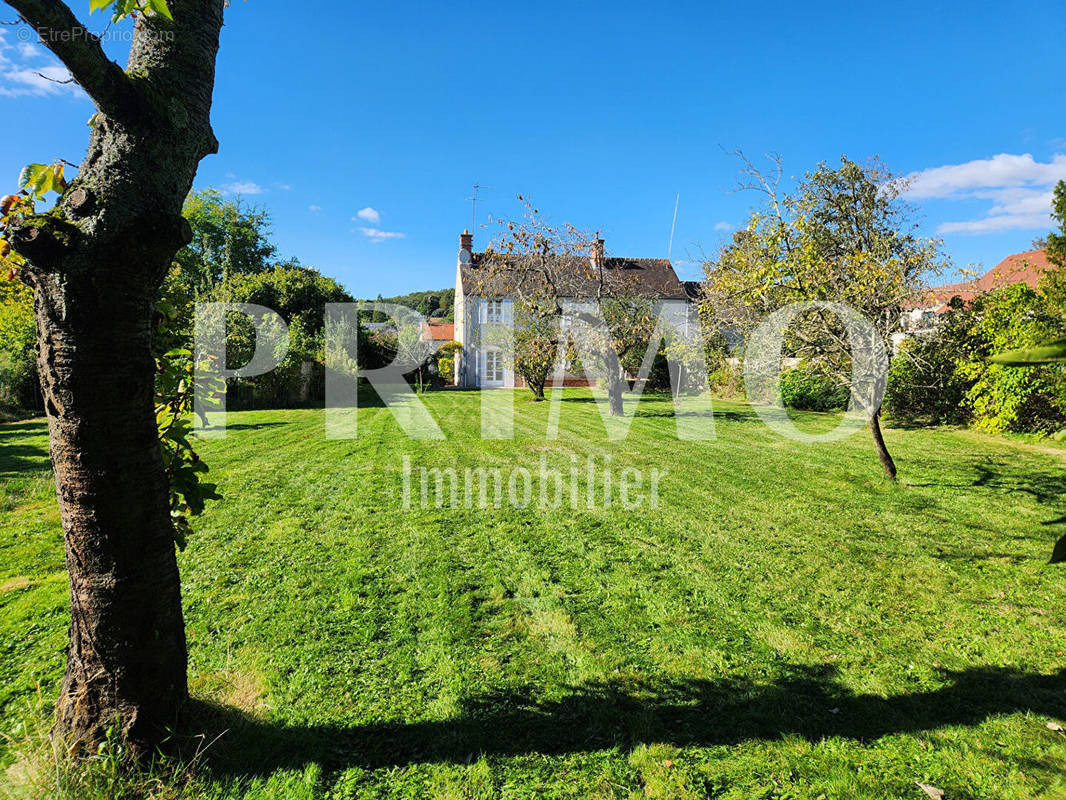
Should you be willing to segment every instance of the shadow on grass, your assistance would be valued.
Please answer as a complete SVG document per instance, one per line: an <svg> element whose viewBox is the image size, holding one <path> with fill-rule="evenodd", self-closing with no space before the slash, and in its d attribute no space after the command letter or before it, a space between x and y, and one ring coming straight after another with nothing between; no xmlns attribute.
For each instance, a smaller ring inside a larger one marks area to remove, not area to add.
<svg viewBox="0 0 1066 800"><path fill-rule="evenodd" d="M226 431L249 430L257 430L278 427L283 427L291 424L286 422L262 422L258 423L227 423L225 427ZM212 429L210 426L208 429Z"/></svg>
<svg viewBox="0 0 1066 800"><path fill-rule="evenodd" d="M754 411L716 410L711 403L706 411L685 411L680 414L676 413L673 407L671 394L651 393L639 397L639 403L633 413L635 417L659 418L712 416L717 420L756 423L762 422ZM561 402L566 403L597 403L597 398L589 396L562 397ZM631 403L635 398L627 394L626 401ZM606 404L607 400L603 398L600 402Z"/></svg>
<svg viewBox="0 0 1066 800"><path fill-rule="evenodd" d="M1060 504L1066 511L1066 470L1039 469L1031 465L1020 468L1017 464L997 461L987 457L979 461L974 462L971 466L975 474L973 480L949 483L936 481L924 483L913 483L907 484L917 488L951 488L962 489L979 487L1005 493L1021 492L1028 495L1041 504ZM1065 521L1065 517L1052 522Z"/></svg>
<svg viewBox="0 0 1066 800"><path fill-rule="evenodd" d="M791 667L790 674L771 684L757 684L737 679L645 682L610 682L581 685L562 697L542 700L533 686L470 698L460 715L450 720L359 725L283 725L252 718L237 710L197 702L190 713L190 730L201 732L209 742L222 733L210 756L213 770L220 775L252 777L316 762L329 771L355 766L373 769L425 762L467 762L481 754L516 756L527 754L562 755L656 743L703 747L733 745L750 740L776 740L791 734L815 742L831 736L867 742L892 734L917 732L952 725L976 725L994 715L1024 711L1060 718L1066 717L1066 670L1047 676L988 666L944 675L951 682L943 688L888 697L853 693L836 682L833 665Z"/></svg>
<svg viewBox="0 0 1066 800"><path fill-rule="evenodd" d="M0 476L45 472L51 469L48 447L46 442L40 445L26 444L22 438L29 434L47 435L47 424L41 421L0 424Z"/></svg>
<svg viewBox="0 0 1066 800"><path fill-rule="evenodd" d="M986 458L971 465L975 475L970 482L945 483L935 482L909 485L921 488L953 488L958 489L981 488L1004 494L1019 493L1027 495L1040 505L1048 508L1049 513L1057 515L1051 519L1041 522L1041 526L1051 528L1066 525L1066 469L1060 470L1038 468L1032 465L1022 466ZM1049 564L1066 562L1066 532L1054 544Z"/></svg>
<svg viewBox="0 0 1066 800"><path fill-rule="evenodd" d="M1031 467L1021 470L1002 463L990 461L974 465L978 474L972 485L1010 493L1019 492L1029 495L1037 503L1048 508L1057 517L1041 522L1042 527L1056 528L1066 523L1066 476L1066 470L1058 471L1041 470ZM1066 562L1066 533L1062 533L1053 546L1049 563L1053 564Z"/></svg>

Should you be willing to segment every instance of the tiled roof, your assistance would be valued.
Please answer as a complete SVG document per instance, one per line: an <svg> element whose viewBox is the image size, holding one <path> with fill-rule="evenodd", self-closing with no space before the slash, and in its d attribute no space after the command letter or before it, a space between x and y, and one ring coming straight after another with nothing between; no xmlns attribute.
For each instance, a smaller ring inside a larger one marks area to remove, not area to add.
<svg viewBox="0 0 1066 800"><path fill-rule="evenodd" d="M427 338L432 341L454 341L454 323L431 323L423 323L423 331Z"/></svg>
<svg viewBox="0 0 1066 800"><path fill-rule="evenodd" d="M979 295L1000 287L1021 283L1036 288L1044 272L1055 267L1049 260L1045 250L1033 250L1011 255L1004 259L995 267L976 279L928 288L913 304L913 307L935 306L938 314L947 308L947 303L956 296L964 302L969 302Z"/></svg>
<svg viewBox="0 0 1066 800"><path fill-rule="evenodd" d="M977 280L978 285L982 291L988 291L1001 286L1024 282L1031 287L1036 288L1044 272L1050 269L1054 268L1047 256L1046 250L1041 249L1024 252L1008 256L995 267Z"/></svg>
<svg viewBox="0 0 1066 800"><path fill-rule="evenodd" d="M602 270L594 267L591 258L571 257L557 271L552 282L561 297L580 298L592 298L598 295L602 272L603 296L647 295L661 299L686 299L686 292L668 259L608 257L604 259ZM460 267L464 294L491 297L512 297L522 292L534 291L545 286L545 277L538 267L528 266L528 256L508 255L505 261L493 262L494 257L481 253L473 253L469 261Z"/></svg>

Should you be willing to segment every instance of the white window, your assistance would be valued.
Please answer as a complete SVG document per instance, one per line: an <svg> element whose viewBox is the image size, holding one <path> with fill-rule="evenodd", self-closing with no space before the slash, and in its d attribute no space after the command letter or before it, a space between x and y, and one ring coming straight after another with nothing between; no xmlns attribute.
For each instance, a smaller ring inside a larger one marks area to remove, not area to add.
<svg viewBox="0 0 1066 800"><path fill-rule="evenodd" d="M486 304L486 321L490 323L499 323L503 321L503 303L499 300L489 300Z"/></svg>
<svg viewBox="0 0 1066 800"><path fill-rule="evenodd" d="M503 373L503 366L501 352L496 350L488 350L485 354L485 364L484 379L489 382L502 382L504 378Z"/></svg>

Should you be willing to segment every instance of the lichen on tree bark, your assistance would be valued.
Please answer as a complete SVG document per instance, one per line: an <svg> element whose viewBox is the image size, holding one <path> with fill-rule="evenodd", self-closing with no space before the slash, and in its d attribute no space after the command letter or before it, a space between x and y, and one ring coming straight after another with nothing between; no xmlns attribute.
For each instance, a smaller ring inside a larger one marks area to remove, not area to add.
<svg viewBox="0 0 1066 800"><path fill-rule="evenodd" d="M172 726L187 696L187 659L178 569L168 503L168 484L161 460L154 414L151 339L155 295L177 250L189 240L189 229L180 212L202 158L218 149L209 118L224 0L168 0L173 22L159 16L139 16L126 70L111 62L66 5L54 0L7 0L70 71L96 105L86 158L53 210L24 219L8 232L12 247L27 260L21 276L33 289L38 335L38 359L70 579L71 622L65 675L57 705L55 733L74 744L94 744L117 725L132 745L146 751Z"/></svg>

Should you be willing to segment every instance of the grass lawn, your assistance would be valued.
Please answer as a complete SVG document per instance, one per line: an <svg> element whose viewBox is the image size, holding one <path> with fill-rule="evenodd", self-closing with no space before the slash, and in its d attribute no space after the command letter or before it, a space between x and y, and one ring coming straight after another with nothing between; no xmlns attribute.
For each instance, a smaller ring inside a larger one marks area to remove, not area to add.
<svg viewBox="0 0 1066 800"><path fill-rule="evenodd" d="M900 467L901 485L885 483L867 432L837 443L803 444L774 435L745 405L715 401L717 441L678 442L668 400L645 399L626 441L607 442L596 408L578 391L567 391L558 442L544 441L550 407L517 394L514 440L481 441L477 393L445 392L424 399L448 437L444 442L407 440L385 408L362 409L358 440L326 441L320 409L232 413L229 437L201 448L225 496L196 523L197 533L181 556L195 716L215 742L182 796L202 798L732 798L926 798L916 781L943 788L946 799L1066 797L1066 735L1047 726L1066 722L1066 566L1045 563L1066 522L1066 461L1062 450L953 430L887 430L886 439ZM19 725L46 714L62 673L67 601L61 534L41 422L0 425L0 726L17 744L0 745L0 782L13 792L35 768L18 759ZM402 455L417 466L536 468L542 453L562 469L591 455L616 467L665 468L655 509L479 510L402 508ZM799 414L800 423L825 427L826 417Z"/></svg>

